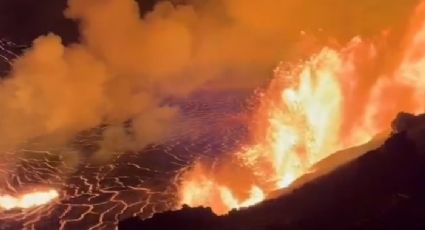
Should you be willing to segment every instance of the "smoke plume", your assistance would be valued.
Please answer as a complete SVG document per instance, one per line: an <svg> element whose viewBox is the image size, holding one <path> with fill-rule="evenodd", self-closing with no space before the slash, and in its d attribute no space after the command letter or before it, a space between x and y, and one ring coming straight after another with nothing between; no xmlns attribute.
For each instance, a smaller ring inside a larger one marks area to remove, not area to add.
<svg viewBox="0 0 425 230"><path fill-rule="evenodd" d="M36 139L47 143L64 144L81 131L87 130L106 124L99 153L103 158L111 152L139 149L150 143L163 141L173 134L179 114L178 108L167 105L164 100L170 97L184 97L197 90L204 88L230 88L236 90L256 87L272 76L271 71L279 61L300 58L314 50L318 44L343 42L358 33L365 36L374 35L389 27L402 27L405 18L417 1L413 0L397 0L385 1L385 6L378 0L346 1L329 0L325 1L307 0L301 1L279 0L253 1L249 0L191 1L159 1L150 12L142 15L137 2L132 0L69 0L65 16L78 22L80 27L80 43L64 46L59 36L50 34L37 38L30 49L14 61L11 73L0 82L0 150L9 150Z"/></svg>

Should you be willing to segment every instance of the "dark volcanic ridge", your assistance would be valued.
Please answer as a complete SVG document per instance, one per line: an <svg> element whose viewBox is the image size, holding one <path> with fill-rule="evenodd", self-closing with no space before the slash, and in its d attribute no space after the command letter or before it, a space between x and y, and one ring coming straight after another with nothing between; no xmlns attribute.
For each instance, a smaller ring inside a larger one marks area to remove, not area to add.
<svg viewBox="0 0 425 230"><path fill-rule="evenodd" d="M249 208L238 211L233 211L227 215L218 217L208 208L193 208L185 207L181 210L155 214L153 218L145 220L134 218L123 221L119 224L119 229L212 229L299 229L425 229L425 182L425 115L416 116L405 114L400 114L393 124L393 132L383 145L349 162L326 175L306 183L290 193Z"/></svg>

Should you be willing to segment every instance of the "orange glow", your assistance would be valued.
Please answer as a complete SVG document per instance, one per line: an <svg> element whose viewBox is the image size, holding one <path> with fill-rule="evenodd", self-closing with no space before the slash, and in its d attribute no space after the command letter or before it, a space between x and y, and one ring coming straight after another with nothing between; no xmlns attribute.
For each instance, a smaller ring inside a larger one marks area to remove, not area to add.
<svg viewBox="0 0 425 230"><path fill-rule="evenodd" d="M45 191L41 191L24 194L20 196L16 197L8 195L4 195L0 196L0 209L8 210L15 209L25 209L43 205L47 204L58 197L59 195L57 191L53 189L52 189Z"/></svg>
<svg viewBox="0 0 425 230"><path fill-rule="evenodd" d="M265 195L263 191L260 187L253 185L248 191L248 192L244 198L239 198L229 186L221 185L219 181L215 181L212 176L207 173L200 164L196 164L190 173L184 176L186 179L183 183L184 190L181 194L181 202L184 204L189 204L192 206L205 206L212 207L215 213L220 214L225 214L231 209L235 208L237 209L251 206L265 199Z"/></svg>
<svg viewBox="0 0 425 230"><path fill-rule="evenodd" d="M420 113L425 111L425 16L425 3L418 8L411 30L405 40L404 49L396 52L400 57L397 63L392 64L390 71L382 67L385 59L379 56L381 44L367 42L356 36L345 48L339 49L324 48L305 62L296 65L280 64L275 71L275 75L267 90L260 95L260 103L252 119L252 141L237 152L231 155L233 160L222 164L229 166L214 167L209 170L199 162L183 175L180 191L181 198L180 203L192 206L209 206L218 214L226 214L229 210L253 205L264 200L267 195L278 189L290 186L296 179L309 172L314 164L337 151L366 143L379 133L389 129L391 121L400 112ZM236 168L243 168L244 173L234 176Z"/></svg>

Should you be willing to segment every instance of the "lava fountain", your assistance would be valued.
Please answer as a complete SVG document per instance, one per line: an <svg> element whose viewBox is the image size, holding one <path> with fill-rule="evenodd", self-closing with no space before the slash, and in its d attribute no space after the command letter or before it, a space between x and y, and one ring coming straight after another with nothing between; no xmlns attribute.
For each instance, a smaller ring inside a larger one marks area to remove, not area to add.
<svg viewBox="0 0 425 230"><path fill-rule="evenodd" d="M59 195L57 191L53 189L48 190L25 193L19 196L4 195L0 195L0 209L8 210L17 209L26 209L44 205L49 203L59 197Z"/></svg>
<svg viewBox="0 0 425 230"><path fill-rule="evenodd" d="M209 166L200 161L183 174L180 192L180 203L192 206L209 206L216 214L224 214L232 209L250 206L264 200L270 192L289 186L296 179L309 172L314 164L337 151L366 143L379 133L389 128L392 119L401 111L416 113L425 111L425 20L422 14L425 10L425 3L418 7L411 29L406 35L403 51L393 51L394 56L399 57L396 64L382 57L381 53L390 47L385 47L386 34L378 42L366 41L356 36L346 47L338 49L325 48L303 63L295 64L279 64L274 73L274 78L265 92L260 94L260 103L252 118L252 134L251 143L246 145L225 160ZM383 68L388 62L392 64L391 68Z"/></svg>

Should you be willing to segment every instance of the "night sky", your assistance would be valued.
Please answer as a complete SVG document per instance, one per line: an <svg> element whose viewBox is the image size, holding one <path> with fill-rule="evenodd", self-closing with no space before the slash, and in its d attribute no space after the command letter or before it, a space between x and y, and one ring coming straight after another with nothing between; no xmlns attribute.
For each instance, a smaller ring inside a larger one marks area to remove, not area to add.
<svg viewBox="0 0 425 230"><path fill-rule="evenodd" d="M17 43L29 43L38 36L52 32L61 36L65 43L73 42L78 40L78 29L77 25L74 21L67 19L63 16L63 12L67 5L66 0L0 0L0 38L6 38ZM152 8L156 1L157 0L138 0L143 4L139 4L141 12L145 12Z"/></svg>
<svg viewBox="0 0 425 230"><path fill-rule="evenodd" d="M298 11L294 20L300 21L304 21L305 27L321 27L335 33L335 35L349 38L357 33L372 34L377 28L381 29L387 25L401 22L399 18L405 18L405 15L418 0L393 0L385 1L385 5L380 0L362 0L354 1L332 0L306 0L302 1L288 1L288 5L293 6ZM78 28L75 22L64 17L62 12L66 7L66 0L0 0L0 37L9 39L19 43L27 43L39 36L51 32L55 33L61 36L66 44L78 40ZM159 0L137 0L139 4L142 13L149 11ZM201 1L190 1L195 3ZM182 1L171 1L174 2L184 2ZM346 14L348 10L351 14Z"/></svg>

